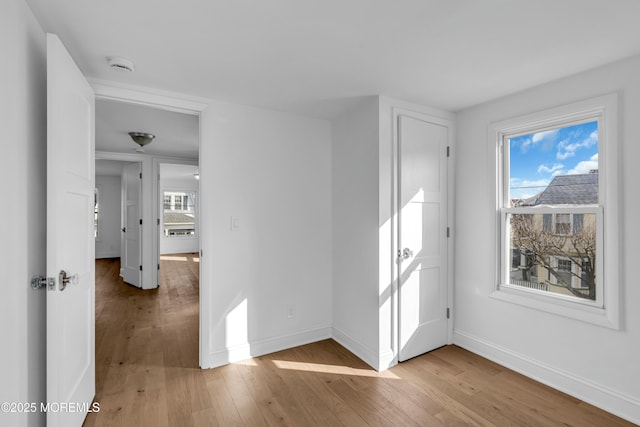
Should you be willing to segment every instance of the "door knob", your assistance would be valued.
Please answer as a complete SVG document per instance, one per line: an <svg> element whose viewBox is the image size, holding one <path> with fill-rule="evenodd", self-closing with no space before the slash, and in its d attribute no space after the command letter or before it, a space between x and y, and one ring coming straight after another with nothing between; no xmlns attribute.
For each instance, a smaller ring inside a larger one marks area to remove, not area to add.
<svg viewBox="0 0 640 427"><path fill-rule="evenodd" d="M63 291L70 282L74 285L78 284L79 279L78 274L74 274L70 276L69 276L67 272L63 270L61 270L59 274L59 283L60 291Z"/></svg>
<svg viewBox="0 0 640 427"><path fill-rule="evenodd" d="M412 251L408 248L404 248L402 252L402 259L406 260L412 257L413 255L413 251Z"/></svg>
<svg viewBox="0 0 640 427"><path fill-rule="evenodd" d="M54 289L55 287L55 278L49 278L41 276L34 276L31 281L31 287L35 290L47 287L50 289Z"/></svg>
<svg viewBox="0 0 640 427"><path fill-rule="evenodd" d="M126 227L124 227L120 230L123 232L126 232Z"/></svg>

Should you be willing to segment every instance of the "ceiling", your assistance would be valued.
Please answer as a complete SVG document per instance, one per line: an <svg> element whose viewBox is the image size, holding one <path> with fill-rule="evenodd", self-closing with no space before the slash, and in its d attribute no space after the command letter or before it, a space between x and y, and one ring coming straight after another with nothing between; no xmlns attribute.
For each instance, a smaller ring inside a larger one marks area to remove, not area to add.
<svg viewBox="0 0 640 427"><path fill-rule="evenodd" d="M125 153L136 153L136 149L141 148L129 137L128 132L142 132L154 134L155 138L152 142L144 147L144 154L198 159L199 150L199 125L197 116L168 111L135 104L98 99L96 103L95 125L96 151L103 151Z"/></svg>
<svg viewBox="0 0 640 427"><path fill-rule="evenodd" d="M640 0L322 0L184 0L180 1L136 0L87 1L83 0L26 0L45 30L59 35L87 77L319 117L330 118L353 97L380 94L435 107L455 111L578 72L640 53ZM135 62L136 72L127 74L109 69L105 58L119 55Z"/></svg>

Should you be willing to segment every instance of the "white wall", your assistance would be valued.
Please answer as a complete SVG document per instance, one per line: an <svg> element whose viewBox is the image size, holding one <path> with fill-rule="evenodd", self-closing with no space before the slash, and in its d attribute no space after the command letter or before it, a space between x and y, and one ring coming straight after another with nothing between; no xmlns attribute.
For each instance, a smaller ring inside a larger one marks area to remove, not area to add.
<svg viewBox="0 0 640 427"><path fill-rule="evenodd" d="M201 244L203 251L201 282L201 299L205 300L201 327L207 338L201 351L202 365L208 367L328 337L331 333L331 139L329 122L249 107L212 102L201 118L200 183L201 202ZM231 231L231 216L239 218L239 230Z"/></svg>
<svg viewBox="0 0 640 427"><path fill-rule="evenodd" d="M640 224L637 220L640 210L637 185L640 180L640 169L637 164L640 154L638 118L640 114L640 56L600 68L460 112L458 116L458 142L456 204L456 248L455 325L454 342L635 422L640 422L640 311L638 303L640 295L635 264L640 255L637 243L640 233ZM622 330L614 330L523 307L488 297L494 288L492 281L496 264L494 202L490 196L494 170L490 170L487 136L489 123L612 92L620 93L619 165L621 213L620 235L622 312Z"/></svg>
<svg viewBox="0 0 640 427"><path fill-rule="evenodd" d="M96 176L96 186L99 192L99 206L98 237L95 243L95 258L113 258L120 257L121 251L121 177L117 176Z"/></svg>
<svg viewBox="0 0 640 427"><path fill-rule="evenodd" d="M373 367L379 368L379 294L378 290L379 224L378 210L379 206L379 106L378 97L369 97L361 101L360 105L351 109L332 122L332 187L333 243L332 247L333 283L333 326L335 339L348 348Z"/></svg>
<svg viewBox="0 0 640 427"><path fill-rule="evenodd" d="M175 236L171 237L165 236L161 228L160 233L160 254L189 253L199 252L199 239L198 235L194 236ZM164 191L185 191L189 190L198 192L199 186L199 182L192 176L186 178L166 176L163 171L164 164L160 164L160 202L162 207L162 195ZM197 170L196 166L180 165L186 168ZM199 204L199 194L197 194L196 200L196 204ZM199 233L199 224L196 224L196 232Z"/></svg>
<svg viewBox="0 0 640 427"><path fill-rule="evenodd" d="M4 64L12 65L0 67L0 122L3 154L0 166L0 180L3 184L5 206L0 212L0 223L10 226L4 227L0 245L0 268L3 272L2 289L4 294L0 300L0 340L2 347L0 354L0 402L40 402L45 400L45 289L35 291L30 288L30 279L37 274L45 274L46 262L45 252L46 168L46 82L45 35L23 0L3 0L0 4L0 53ZM0 425L24 426L44 425L45 419L42 413L12 414L0 412Z"/></svg>

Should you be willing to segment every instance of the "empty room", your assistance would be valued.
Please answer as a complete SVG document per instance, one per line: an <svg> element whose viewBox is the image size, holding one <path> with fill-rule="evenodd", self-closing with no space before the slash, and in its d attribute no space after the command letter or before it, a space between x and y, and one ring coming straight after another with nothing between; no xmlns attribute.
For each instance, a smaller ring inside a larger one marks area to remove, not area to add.
<svg viewBox="0 0 640 427"><path fill-rule="evenodd" d="M300 1L158 1L4 0L0 6L2 110L5 155L0 174L15 212L3 209L4 235L0 246L7 293L0 303L3 322L0 393L0 425L31 426L259 426L515 425L624 426L640 424L640 289L631 267L638 256L640 202L636 194L640 100L640 4L634 0L506 1L502 0Z"/></svg>

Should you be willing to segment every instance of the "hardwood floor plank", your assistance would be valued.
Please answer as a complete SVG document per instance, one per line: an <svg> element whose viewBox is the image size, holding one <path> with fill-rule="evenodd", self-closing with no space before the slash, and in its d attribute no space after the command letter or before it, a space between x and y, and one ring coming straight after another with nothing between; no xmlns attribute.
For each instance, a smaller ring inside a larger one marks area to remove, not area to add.
<svg viewBox="0 0 640 427"><path fill-rule="evenodd" d="M367 426L368 424L354 410L335 394L331 392L328 386L337 376L329 374L320 373L316 373L314 380L308 382L315 396L322 401L328 411L334 415L337 419L337 425L352 426ZM292 360L318 360L316 359L307 359L308 352L306 350L307 346L303 346L297 348L265 356L258 358L263 365L270 362L269 369L277 377L296 375L302 379L299 369L313 370L309 363L300 363L298 370L278 368L276 363L283 363L281 359ZM321 345L327 341L323 341L312 347L318 350L315 354L322 354L323 350ZM289 392L291 399L298 399L297 394ZM271 383L274 383L273 378L267 380ZM286 389L283 387L278 389L281 390ZM303 401L301 406L305 406ZM289 390L296 390L292 388Z"/></svg>
<svg viewBox="0 0 640 427"><path fill-rule="evenodd" d="M239 413L244 425L257 426L265 426L267 423L250 391L245 384L241 374L239 365L232 364L221 371L229 393Z"/></svg>
<svg viewBox="0 0 640 427"><path fill-rule="evenodd" d="M208 370L204 376L208 394L212 402L212 406L211 410L205 410L205 414L211 414L215 415L218 424L223 427L236 427L243 426L243 422L233 399L228 390L222 372L228 367L223 367L218 369ZM201 421L203 414L198 418Z"/></svg>
<svg viewBox="0 0 640 427"><path fill-rule="evenodd" d="M96 401L100 404L101 412L89 414L83 425L90 427L111 426L267 426L271 427L326 426L372 427L379 426L501 426L628 427L632 424L458 347L446 346L403 363L385 372L377 372L333 340L325 340L210 370L202 370L198 367L199 311L198 254L178 254L161 259L161 284L157 290L144 291L125 284L119 276L119 261L115 259L96 260Z"/></svg>

